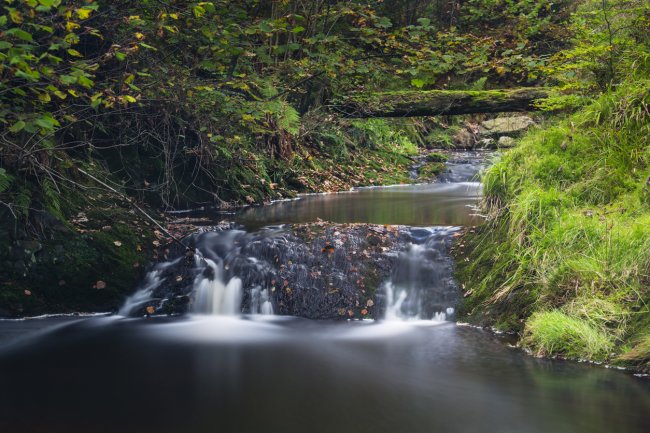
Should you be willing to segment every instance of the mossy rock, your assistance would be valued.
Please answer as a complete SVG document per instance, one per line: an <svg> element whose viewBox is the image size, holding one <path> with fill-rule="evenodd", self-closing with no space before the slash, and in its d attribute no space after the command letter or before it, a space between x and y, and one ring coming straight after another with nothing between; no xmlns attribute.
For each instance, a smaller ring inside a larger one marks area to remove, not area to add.
<svg viewBox="0 0 650 433"><path fill-rule="evenodd" d="M87 212L89 223L84 229L51 232L39 241L15 240L14 250L26 251L21 245L32 242L40 244L38 250L23 258L8 256L5 245L3 261L12 260L24 266L3 267L2 276L3 284L0 288L0 315L13 316L60 312L85 311L111 311L119 307L125 297L133 291L147 266L153 252L152 231L145 225L143 220L124 208L116 208L109 211L102 209L91 209Z"/></svg>

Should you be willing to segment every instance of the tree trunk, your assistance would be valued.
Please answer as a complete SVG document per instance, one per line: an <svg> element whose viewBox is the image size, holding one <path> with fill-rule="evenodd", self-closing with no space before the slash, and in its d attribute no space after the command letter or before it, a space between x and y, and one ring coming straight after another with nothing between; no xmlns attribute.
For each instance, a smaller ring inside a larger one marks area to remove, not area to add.
<svg viewBox="0 0 650 433"><path fill-rule="evenodd" d="M398 117L408 117L508 112L532 111L537 109L536 102L545 99L549 96L549 90L542 88L517 88L512 89L481 91L466 91L444 90L392 92L367 94L354 94L334 103L331 109L351 118Z"/></svg>

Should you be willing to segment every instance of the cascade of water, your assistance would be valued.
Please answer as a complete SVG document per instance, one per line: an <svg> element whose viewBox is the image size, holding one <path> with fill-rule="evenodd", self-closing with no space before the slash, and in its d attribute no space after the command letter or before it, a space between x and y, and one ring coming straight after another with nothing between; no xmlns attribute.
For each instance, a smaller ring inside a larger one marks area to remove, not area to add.
<svg viewBox="0 0 650 433"><path fill-rule="evenodd" d="M196 294L196 301L194 307L195 312L207 314L232 316L241 314L242 284L241 278L233 277L227 280L224 276L222 261L216 262L210 259L205 259L206 270L195 277L193 292Z"/></svg>
<svg viewBox="0 0 650 433"><path fill-rule="evenodd" d="M440 227L425 229L415 229L411 231L412 241L396 260L390 279L384 285L386 296L386 320L422 320L445 321L453 317L457 294L452 275L452 262L446 251L448 238L458 228Z"/></svg>
<svg viewBox="0 0 650 433"><path fill-rule="evenodd" d="M273 306L270 297L268 289L263 289L259 286L257 286L251 290L251 314L273 315L274 313Z"/></svg>
<svg viewBox="0 0 650 433"><path fill-rule="evenodd" d="M154 291L159 288L163 281L162 276L165 270L166 269L173 266L181 260L180 258L174 260L156 265L145 277L144 281L138 290L133 295L128 298L118 312L119 315L128 316L134 313L138 309L152 300Z"/></svg>

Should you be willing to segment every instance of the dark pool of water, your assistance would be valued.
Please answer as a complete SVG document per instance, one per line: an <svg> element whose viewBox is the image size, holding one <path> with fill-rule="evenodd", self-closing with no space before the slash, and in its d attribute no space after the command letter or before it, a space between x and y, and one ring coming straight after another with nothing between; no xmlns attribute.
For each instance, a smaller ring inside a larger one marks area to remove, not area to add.
<svg viewBox="0 0 650 433"><path fill-rule="evenodd" d="M572 363L535 359L507 346L488 333L469 328L429 322L337 323L281 318L263 321L231 318L197 317L190 319L84 319L0 349L0 431L7 432L223 432L387 432L476 432L605 433L646 432L650 421L650 383L621 372Z"/></svg>

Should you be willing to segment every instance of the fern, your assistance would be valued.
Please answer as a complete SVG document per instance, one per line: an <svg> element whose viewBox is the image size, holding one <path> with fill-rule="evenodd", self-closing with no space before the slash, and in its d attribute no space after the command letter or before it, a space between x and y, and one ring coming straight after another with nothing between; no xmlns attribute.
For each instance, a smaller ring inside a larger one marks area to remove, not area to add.
<svg viewBox="0 0 650 433"><path fill-rule="evenodd" d="M13 176L9 175L4 168L0 168L0 193L2 193L8 190L10 186L13 181Z"/></svg>
<svg viewBox="0 0 650 433"><path fill-rule="evenodd" d="M288 132L293 135L298 135L299 131L301 118L299 113L294 107L283 101L282 106L282 110L277 113L278 123L280 127Z"/></svg>
<svg viewBox="0 0 650 433"><path fill-rule="evenodd" d="M29 212L31 201L31 193L29 189L21 187L16 194L12 196L13 205L13 209L19 214L23 216L27 216Z"/></svg>
<svg viewBox="0 0 650 433"><path fill-rule="evenodd" d="M296 109L284 100L275 100L267 102L265 108L264 106L265 111L271 114L275 117L277 124L279 128L288 132L293 135L298 135L301 123L301 119L300 115Z"/></svg>
<svg viewBox="0 0 650 433"><path fill-rule="evenodd" d="M264 87L261 87L260 90L261 95L265 98L268 99L275 97L279 93L276 87L275 87L269 82L264 82Z"/></svg>
<svg viewBox="0 0 650 433"><path fill-rule="evenodd" d="M47 179L43 182L42 187L43 193L47 203L48 207L52 213L59 217L62 217L61 209L61 205L59 191L56 185L51 181L51 180Z"/></svg>

